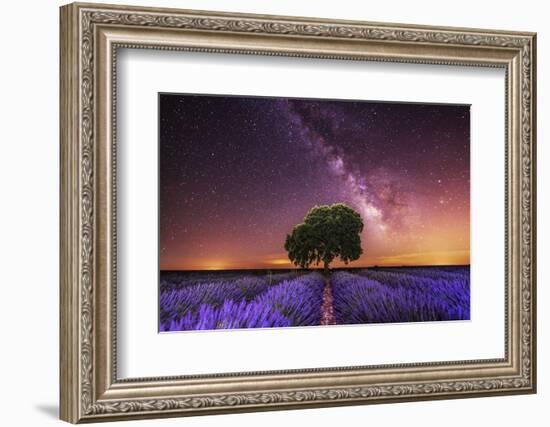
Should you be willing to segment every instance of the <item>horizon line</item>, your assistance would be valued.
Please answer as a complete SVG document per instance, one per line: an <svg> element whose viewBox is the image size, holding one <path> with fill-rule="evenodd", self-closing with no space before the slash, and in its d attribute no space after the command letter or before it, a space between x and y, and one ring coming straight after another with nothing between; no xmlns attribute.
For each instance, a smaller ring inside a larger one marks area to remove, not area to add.
<svg viewBox="0 0 550 427"><path fill-rule="evenodd" d="M239 271L248 270L252 271L265 270L301 270L305 271L310 270L324 270L323 267L304 268L296 267L278 267L270 268L261 267L257 268L224 268L216 269L212 268L200 269L159 269L160 272L201 272L224 271ZM385 265L380 265L376 264L367 266L339 267L329 268L329 270L344 270L355 269L378 268L405 268L409 267L413 268L430 267L461 267L472 266L468 263L466 264L407 264Z"/></svg>

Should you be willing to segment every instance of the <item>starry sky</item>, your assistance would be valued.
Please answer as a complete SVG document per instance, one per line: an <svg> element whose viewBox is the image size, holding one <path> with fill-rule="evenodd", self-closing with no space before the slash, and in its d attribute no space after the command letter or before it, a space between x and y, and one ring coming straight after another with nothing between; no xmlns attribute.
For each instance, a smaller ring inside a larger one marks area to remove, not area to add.
<svg viewBox="0 0 550 427"><path fill-rule="evenodd" d="M160 270L180 270L278 268L292 268L284 248L285 237L313 206L343 202L359 212L365 224L362 239L363 256L349 266L434 265L470 264L470 106L464 105L202 95L159 94L159 130Z"/></svg>

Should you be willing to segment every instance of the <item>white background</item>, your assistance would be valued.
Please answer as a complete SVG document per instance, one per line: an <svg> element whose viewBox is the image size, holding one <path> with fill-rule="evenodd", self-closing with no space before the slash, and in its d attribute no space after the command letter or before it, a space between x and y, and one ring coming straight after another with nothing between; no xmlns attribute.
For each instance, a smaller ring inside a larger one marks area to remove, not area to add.
<svg viewBox="0 0 550 427"><path fill-rule="evenodd" d="M58 378L58 103L58 7L61 3L54 1L28 1L3 4L1 88L0 199L2 203L0 226L0 283L5 291L0 301L0 323L2 330L2 351L0 361L2 424L36 426L57 424ZM543 237L549 235L550 200L547 189L550 173L544 165L550 163L550 152L544 142L550 136L545 120L539 120L539 177L539 275L538 297L539 303L539 393L535 395L429 402L245 414L187 419L129 422L124 425L244 426L313 425L321 426L370 424L426 426L525 425L543 426L547 424L550 378L546 367L550 351L550 339L545 335L550 319L546 305L550 299L545 283L549 281L550 269L545 261L550 249ZM538 31L539 117L549 117L548 83L544 76L550 74L548 14L541 1L484 2L466 0L452 3L420 1L359 2L355 0L317 1L279 0L266 2L229 0L147 1L134 0L135 4L366 20Z"/></svg>
<svg viewBox="0 0 550 427"><path fill-rule="evenodd" d="M208 373L277 370L458 360L504 358L504 145L504 69L319 60L295 58L217 55L197 53L124 49L118 56L117 126L118 166L117 245L120 253L117 261L118 333L119 378L185 375ZM471 321L297 328L157 333L158 219L157 99L160 92L309 97L465 104L471 104L471 229L472 267ZM492 174L484 173L487 164L493 164ZM224 358L217 357L217 349L223 349Z"/></svg>

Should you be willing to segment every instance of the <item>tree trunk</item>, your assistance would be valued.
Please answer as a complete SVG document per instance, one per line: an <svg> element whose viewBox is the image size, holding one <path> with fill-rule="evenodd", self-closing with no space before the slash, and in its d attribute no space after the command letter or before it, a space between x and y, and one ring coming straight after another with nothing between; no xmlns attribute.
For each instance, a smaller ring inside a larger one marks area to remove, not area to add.
<svg viewBox="0 0 550 427"><path fill-rule="evenodd" d="M329 263L326 261L324 261L324 274L327 275L328 275L329 271Z"/></svg>

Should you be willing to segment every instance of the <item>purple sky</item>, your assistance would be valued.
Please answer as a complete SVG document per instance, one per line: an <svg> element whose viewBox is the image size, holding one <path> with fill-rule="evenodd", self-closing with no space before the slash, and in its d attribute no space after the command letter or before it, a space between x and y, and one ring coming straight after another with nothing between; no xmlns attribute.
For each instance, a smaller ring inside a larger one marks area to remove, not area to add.
<svg viewBox="0 0 550 427"><path fill-rule="evenodd" d="M314 205L344 202L360 212L365 224L362 242L364 255L351 266L419 264L469 264L469 166L469 143L470 125L469 106L352 101L315 100L160 94L160 268L167 269L284 268L291 267L283 247L286 236Z"/></svg>

